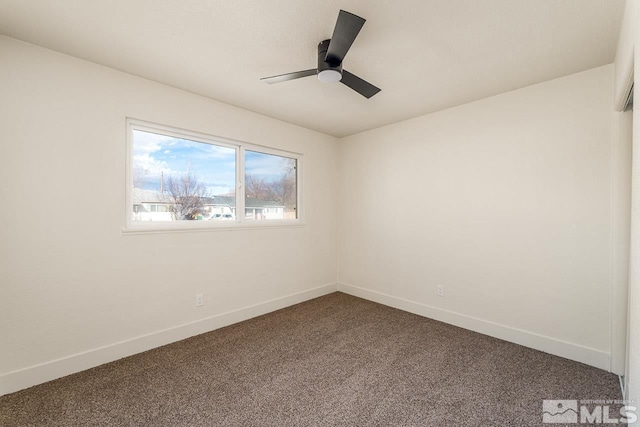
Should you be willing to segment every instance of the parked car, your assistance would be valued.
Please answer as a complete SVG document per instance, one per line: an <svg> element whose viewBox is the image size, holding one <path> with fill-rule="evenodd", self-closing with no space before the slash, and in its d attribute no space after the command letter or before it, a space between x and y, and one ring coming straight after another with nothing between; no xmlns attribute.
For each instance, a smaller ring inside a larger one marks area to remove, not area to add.
<svg viewBox="0 0 640 427"><path fill-rule="evenodd" d="M233 214L229 213L215 213L217 214L213 214L210 218L210 220L233 220L235 219Z"/></svg>

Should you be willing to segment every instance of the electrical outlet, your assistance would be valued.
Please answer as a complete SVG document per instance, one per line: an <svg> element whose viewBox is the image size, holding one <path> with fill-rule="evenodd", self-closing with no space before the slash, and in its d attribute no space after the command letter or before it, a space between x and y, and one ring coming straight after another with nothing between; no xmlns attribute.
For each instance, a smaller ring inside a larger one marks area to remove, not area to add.
<svg viewBox="0 0 640 427"><path fill-rule="evenodd" d="M443 297L445 296L444 291L444 286L442 285L438 285L437 288L437 295L441 297Z"/></svg>
<svg viewBox="0 0 640 427"><path fill-rule="evenodd" d="M195 299L195 305L196 307L201 306L204 304L204 295L202 294L196 294Z"/></svg>

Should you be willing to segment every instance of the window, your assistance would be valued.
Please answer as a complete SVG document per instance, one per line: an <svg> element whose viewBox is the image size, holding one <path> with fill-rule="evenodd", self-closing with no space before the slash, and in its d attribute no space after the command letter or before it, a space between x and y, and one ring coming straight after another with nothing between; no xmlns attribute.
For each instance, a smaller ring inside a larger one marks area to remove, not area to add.
<svg viewBox="0 0 640 427"><path fill-rule="evenodd" d="M301 155L139 121L128 119L127 216L126 221L127 229L132 231L243 227L300 223L300 173Z"/></svg>
<svg viewBox="0 0 640 427"><path fill-rule="evenodd" d="M297 219L297 159L283 156L258 152L246 149L244 154L245 176L245 219L252 220L293 219Z"/></svg>

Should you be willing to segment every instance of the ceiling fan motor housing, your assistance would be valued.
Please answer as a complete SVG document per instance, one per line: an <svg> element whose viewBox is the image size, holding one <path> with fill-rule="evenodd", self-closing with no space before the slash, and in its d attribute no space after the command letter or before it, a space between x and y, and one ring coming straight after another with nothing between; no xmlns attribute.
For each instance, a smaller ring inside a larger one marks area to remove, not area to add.
<svg viewBox="0 0 640 427"><path fill-rule="evenodd" d="M325 61L330 41L330 38L321 42L318 46L318 52L317 71L319 80L325 82L332 83L340 81L342 77L342 63L337 64Z"/></svg>

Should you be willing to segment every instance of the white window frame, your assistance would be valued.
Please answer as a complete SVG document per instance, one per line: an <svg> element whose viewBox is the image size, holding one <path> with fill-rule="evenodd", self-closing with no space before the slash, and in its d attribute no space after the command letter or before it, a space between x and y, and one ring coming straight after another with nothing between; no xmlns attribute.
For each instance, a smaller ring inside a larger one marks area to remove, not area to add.
<svg viewBox="0 0 640 427"><path fill-rule="evenodd" d="M122 231L126 234L137 234L194 231L204 231L245 229L258 229L299 226L304 225L304 220L302 175L303 154L230 139L131 118L126 118L126 180L125 225ZM235 149L236 153L236 195L235 220L217 221L173 221L169 222L151 221L133 221L133 200L132 196L133 182L133 130L155 133L168 136ZM296 219L245 220L244 156L246 150L267 154L296 159L296 186L297 192Z"/></svg>

